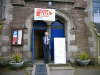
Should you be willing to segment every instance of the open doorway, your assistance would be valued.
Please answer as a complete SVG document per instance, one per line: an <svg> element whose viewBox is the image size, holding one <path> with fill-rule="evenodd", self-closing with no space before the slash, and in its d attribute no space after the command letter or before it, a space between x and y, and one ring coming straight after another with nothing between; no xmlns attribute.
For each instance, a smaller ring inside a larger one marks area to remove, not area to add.
<svg viewBox="0 0 100 75"><path fill-rule="evenodd" d="M32 48L32 50L33 62L35 60L36 63L41 61L42 60L43 61L44 60L44 56L43 45L43 38L44 34L47 29L47 24L43 21L35 21L34 23L33 21L32 35L32 46L31 44ZM37 62L37 60L38 60L38 61Z"/></svg>
<svg viewBox="0 0 100 75"><path fill-rule="evenodd" d="M34 33L34 43L35 47L34 45L34 51L35 59L38 60L43 60L43 38L45 31L46 30L35 30Z"/></svg>

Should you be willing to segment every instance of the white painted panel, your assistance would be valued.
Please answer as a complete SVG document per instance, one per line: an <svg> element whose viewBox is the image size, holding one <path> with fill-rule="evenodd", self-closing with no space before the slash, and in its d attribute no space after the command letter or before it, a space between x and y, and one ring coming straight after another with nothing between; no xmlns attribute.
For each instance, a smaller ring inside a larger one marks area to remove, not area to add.
<svg viewBox="0 0 100 75"><path fill-rule="evenodd" d="M66 51L65 38L54 38L54 63L57 64L66 64Z"/></svg>

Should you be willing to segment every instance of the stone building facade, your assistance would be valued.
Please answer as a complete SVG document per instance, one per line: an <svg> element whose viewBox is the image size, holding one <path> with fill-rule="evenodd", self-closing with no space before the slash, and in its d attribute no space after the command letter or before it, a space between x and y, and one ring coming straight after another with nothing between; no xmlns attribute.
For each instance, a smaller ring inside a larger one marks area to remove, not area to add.
<svg viewBox="0 0 100 75"><path fill-rule="evenodd" d="M33 19L34 15L34 8L52 8L56 9L56 19L58 19L64 23L65 36L66 40L66 49L67 59L70 59L82 52L85 52L89 54L94 58L96 58L97 53L96 48L96 43L94 35L94 32L92 32L91 27L91 26L88 22L88 12L86 11L88 2L88 0L54 0L54 1L52 0L52 6L48 6L48 2L49 0L14 0L6 0L6 9L7 9L5 22L4 23L4 27L2 31L1 41L0 46L1 44L0 51L0 56L8 56L12 55L12 54L17 52L22 53L25 59L33 57L34 54L32 54L32 36L33 36L32 32L32 28L34 28L33 23L36 21ZM23 29L23 45L18 47L19 46L12 46L11 43L11 33L12 29L19 29L19 28ZM45 22L49 28L52 23L51 21L42 21Z"/></svg>

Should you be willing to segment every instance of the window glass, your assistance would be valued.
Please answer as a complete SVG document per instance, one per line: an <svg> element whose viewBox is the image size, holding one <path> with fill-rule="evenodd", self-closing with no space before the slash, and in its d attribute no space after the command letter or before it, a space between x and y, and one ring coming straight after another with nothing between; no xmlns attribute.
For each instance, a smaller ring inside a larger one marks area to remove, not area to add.
<svg viewBox="0 0 100 75"><path fill-rule="evenodd" d="M93 2L100 2L100 0L93 0Z"/></svg>
<svg viewBox="0 0 100 75"><path fill-rule="evenodd" d="M94 2L93 5L94 8L98 8L99 7L100 9L100 3Z"/></svg>
<svg viewBox="0 0 100 75"><path fill-rule="evenodd" d="M96 23L100 23L100 0L92 0L93 4L93 22Z"/></svg>
<svg viewBox="0 0 100 75"><path fill-rule="evenodd" d="M100 8L94 8L93 11L93 13L100 13Z"/></svg>

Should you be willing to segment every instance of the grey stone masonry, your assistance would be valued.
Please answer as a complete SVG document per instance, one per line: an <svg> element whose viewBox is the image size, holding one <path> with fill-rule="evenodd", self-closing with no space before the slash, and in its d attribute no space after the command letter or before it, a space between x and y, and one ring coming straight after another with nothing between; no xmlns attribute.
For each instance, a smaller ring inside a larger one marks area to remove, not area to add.
<svg viewBox="0 0 100 75"><path fill-rule="evenodd" d="M24 0L13 0L10 2L14 5L24 5L25 4Z"/></svg>
<svg viewBox="0 0 100 75"><path fill-rule="evenodd" d="M89 53L88 39L88 30L87 32L88 28L85 22L84 23L84 19L86 15L86 14L83 10L79 10L79 8L77 11L77 9L73 11L73 16L74 22L77 27L76 34L76 40L78 48L80 52L84 52L84 51Z"/></svg>
<svg viewBox="0 0 100 75"><path fill-rule="evenodd" d="M75 0L75 4L74 7L76 8L85 9L87 6L87 0Z"/></svg>
<svg viewBox="0 0 100 75"><path fill-rule="evenodd" d="M11 17L12 13L11 12L12 8L10 2L10 0L5 0L6 5L5 3L6 7L5 5L5 21L4 19L3 24L4 22L2 32L0 36L0 44L1 42L0 49L0 56L9 56L10 54L10 24L9 24L11 20ZM9 18L9 16L10 16L10 17Z"/></svg>

